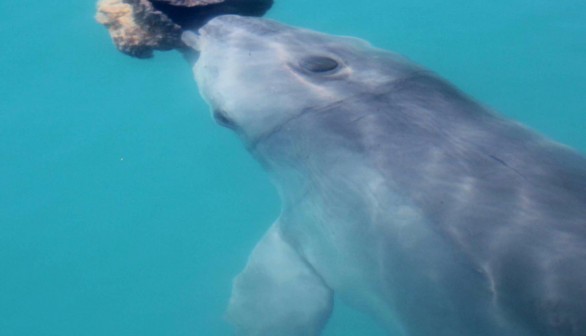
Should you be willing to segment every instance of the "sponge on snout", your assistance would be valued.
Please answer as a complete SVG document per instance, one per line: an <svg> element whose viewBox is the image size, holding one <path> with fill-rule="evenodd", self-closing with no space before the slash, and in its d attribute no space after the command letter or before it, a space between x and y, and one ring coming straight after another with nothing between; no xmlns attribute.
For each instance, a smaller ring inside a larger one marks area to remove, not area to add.
<svg viewBox="0 0 586 336"><path fill-rule="evenodd" d="M222 14L235 14L249 16L263 16L271 7L274 0L100 0L98 4L96 19L100 23L108 28L114 43L121 52L137 58L151 58L154 50L165 50L180 49L186 47L181 40L181 33L187 29L196 29L205 24L209 19Z"/></svg>

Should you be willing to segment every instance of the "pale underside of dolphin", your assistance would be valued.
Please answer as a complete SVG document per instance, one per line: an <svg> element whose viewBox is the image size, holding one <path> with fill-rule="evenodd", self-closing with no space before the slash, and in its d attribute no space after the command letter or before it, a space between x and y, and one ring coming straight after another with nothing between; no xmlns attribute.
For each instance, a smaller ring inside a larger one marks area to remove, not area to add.
<svg viewBox="0 0 586 336"><path fill-rule="evenodd" d="M183 40L200 54L193 69L202 94L212 107L217 120L236 131L252 154L263 164L277 187L283 202L281 215L254 250L244 271L236 278L228 314L239 335L319 335L332 311L334 294L375 317L392 335L435 336L465 336L586 335L586 159L575 151L547 139L522 126L488 111L434 74L394 54L371 47L368 43L353 38L337 37L290 27L265 19L222 16L214 19L197 32L185 32Z"/></svg>

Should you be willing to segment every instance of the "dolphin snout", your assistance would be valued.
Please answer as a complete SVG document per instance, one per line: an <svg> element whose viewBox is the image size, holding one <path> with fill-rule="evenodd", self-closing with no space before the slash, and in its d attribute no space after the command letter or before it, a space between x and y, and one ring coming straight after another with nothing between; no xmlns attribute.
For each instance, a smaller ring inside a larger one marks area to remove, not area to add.
<svg viewBox="0 0 586 336"><path fill-rule="evenodd" d="M182 40L186 45L199 52L201 49L201 44L200 42L201 38L199 34L199 33L192 31L185 31L184 33L183 31L181 38Z"/></svg>

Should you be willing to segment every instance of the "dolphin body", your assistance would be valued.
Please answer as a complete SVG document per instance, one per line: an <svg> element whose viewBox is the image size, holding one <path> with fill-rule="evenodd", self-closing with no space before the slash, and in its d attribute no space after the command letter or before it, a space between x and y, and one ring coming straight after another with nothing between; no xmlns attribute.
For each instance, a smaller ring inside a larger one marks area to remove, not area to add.
<svg viewBox="0 0 586 336"><path fill-rule="evenodd" d="M319 335L333 308L333 295L370 314L388 330L389 335L456 336L586 335L586 158L482 107L439 77L393 53L373 48L364 41L289 27L270 20L229 16L216 17L197 32L185 32L182 39L200 55L193 69L202 94L210 104L219 123L233 129L272 177L282 199L282 213L255 248L244 271L235 279L228 314L239 335L302 336Z"/></svg>

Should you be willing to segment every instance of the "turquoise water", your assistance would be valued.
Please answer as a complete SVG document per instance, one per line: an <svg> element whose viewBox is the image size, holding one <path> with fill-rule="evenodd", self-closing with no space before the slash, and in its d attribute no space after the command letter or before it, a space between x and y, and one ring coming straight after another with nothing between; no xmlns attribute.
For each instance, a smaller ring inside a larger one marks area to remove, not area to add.
<svg viewBox="0 0 586 336"><path fill-rule="evenodd" d="M198 93L188 65L177 53L158 54L153 60L139 61L120 54L112 46L104 29L92 21L96 5L91 1L1 1L0 50L0 336L169 335L230 335L230 328L222 318L230 292L231 279L243 267L249 252L279 212L278 198L264 173L230 132L214 125ZM487 105L564 143L586 152L586 1L504 0L491 1L375 0L358 9L351 0L279 0L269 16L280 21L332 33L361 37L382 48L395 50L436 71ZM328 336L372 336L385 335L368 318L342 305L324 333Z"/></svg>

